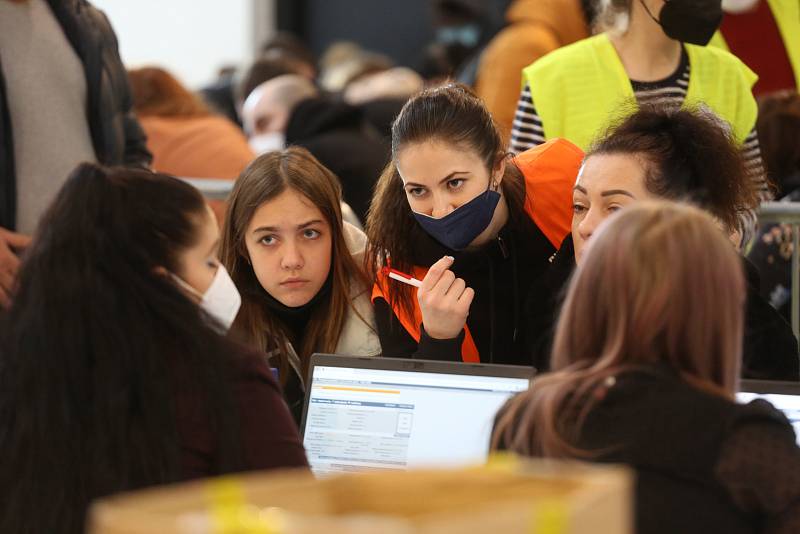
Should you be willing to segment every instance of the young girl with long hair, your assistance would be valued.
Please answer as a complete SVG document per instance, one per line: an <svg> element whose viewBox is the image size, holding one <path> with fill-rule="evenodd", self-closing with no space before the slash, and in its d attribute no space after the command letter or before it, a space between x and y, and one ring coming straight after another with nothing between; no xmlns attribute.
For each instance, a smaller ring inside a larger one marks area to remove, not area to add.
<svg viewBox="0 0 800 534"><path fill-rule="evenodd" d="M222 260L242 293L242 307L233 328L235 336L255 347L268 352L270 364L276 369L295 417L299 420L310 356L316 352L371 356L381 354L368 294L370 285L362 269L365 235L353 226L342 221L341 188L336 177L303 148L293 147L260 156L248 166L238 180L230 198L221 249Z"/></svg>

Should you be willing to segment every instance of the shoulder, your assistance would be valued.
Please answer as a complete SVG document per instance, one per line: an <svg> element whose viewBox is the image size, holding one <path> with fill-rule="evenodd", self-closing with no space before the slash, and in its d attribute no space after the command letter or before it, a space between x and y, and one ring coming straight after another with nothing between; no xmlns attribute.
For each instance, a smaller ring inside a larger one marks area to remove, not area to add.
<svg viewBox="0 0 800 534"><path fill-rule="evenodd" d="M251 347L226 339L224 345L231 365L232 371L231 375L234 382L239 383L259 382L266 386L279 391L279 387L268 364L268 357L266 353Z"/></svg>
<svg viewBox="0 0 800 534"><path fill-rule="evenodd" d="M573 43L557 49L545 55L528 66L525 70L526 73L535 74L539 74L552 69L556 69L560 72L570 72L575 62L587 62L592 61L591 57L596 51L601 50L609 43L608 38L605 34L599 34Z"/></svg>
<svg viewBox="0 0 800 534"><path fill-rule="evenodd" d="M749 67L736 56L729 52L718 47L708 46L703 47L689 44L684 44L690 56L690 58L703 63L703 70L708 72L712 68L718 72L727 74L739 79L743 83L750 87L757 81L758 77ZM694 75L695 70L691 71Z"/></svg>

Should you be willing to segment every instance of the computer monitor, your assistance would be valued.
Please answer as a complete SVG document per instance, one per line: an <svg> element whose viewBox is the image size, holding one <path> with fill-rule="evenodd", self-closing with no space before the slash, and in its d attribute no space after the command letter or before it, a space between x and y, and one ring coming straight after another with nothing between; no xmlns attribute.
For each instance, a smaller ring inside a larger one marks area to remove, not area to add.
<svg viewBox="0 0 800 534"><path fill-rule="evenodd" d="M312 470L317 475L370 470L403 470L414 467L459 466L484 463L489 453L491 432L497 411L513 395L527 389L534 372L532 367L424 361L387 358L370 358L314 354L311 359L302 424L303 441Z"/></svg>
<svg viewBox="0 0 800 534"><path fill-rule="evenodd" d="M776 408L784 413L793 426L800 446L800 383L792 382L759 381L754 380L741 380L740 391L737 395L737 401L741 403L747 403L757 398L762 398L768 401Z"/></svg>

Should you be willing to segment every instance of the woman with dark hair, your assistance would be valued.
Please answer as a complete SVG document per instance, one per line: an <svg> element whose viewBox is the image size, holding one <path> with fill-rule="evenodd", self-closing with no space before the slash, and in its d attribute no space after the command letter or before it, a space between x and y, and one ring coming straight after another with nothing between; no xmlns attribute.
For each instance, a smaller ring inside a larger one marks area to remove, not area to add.
<svg viewBox="0 0 800 534"><path fill-rule="evenodd" d="M0 532L83 532L86 507L96 497L141 487L244 470L307 466L300 438L262 355L230 342L222 335L235 317L240 301L237 290L215 257L219 233L216 221L197 190L174 178L148 172L83 164L75 170L42 220L21 269L18 290L0 328L0 447L8 457L0 469Z"/></svg>
<svg viewBox="0 0 800 534"><path fill-rule="evenodd" d="M335 175L321 164L305 148L293 147L259 156L240 176L231 195L221 247L222 261L243 294L242 309L233 326L234 334L246 343L266 352L284 387L286 399L296 419L300 420L310 356L316 352L375 357L381 353L369 299L369 283L361 268L366 239L364 233L342 220L340 184Z"/></svg>
<svg viewBox="0 0 800 534"><path fill-rule="evenodd" d="M613 127L588 152L574 188L572 234L562 245L549 273L550 283L562 286L573 270L576 262L580 264L583 251L598 225L613 212L644 199L662 198L693 203L712 214L735 247L739 245L738 210L756 208L758 200L757 193L748 177L741 155L729 133L714 115L703 111L684 110L662 105L647 105ZM788 324L758 294L758 272L745 260L748 283L743 369L743 377L780 380L800 380L797 342ZM542 329L544 324L553 324L554 308L547 308L533 293L528 309L534 328ZM548 368L549 343L545 335L534 347L535 359L541 369Z"/></svg>
<svg viewBox="0 0 800 534"><path fill-rule="evenodd" d="M548 274L548 283L563 286L581 257L583 250L600 222L616 211L644 199L659 198L691 202L709 212L729 237L734 247L739 245L738 214L742 209L754 209L758 204L758 196L747 174L741 155L729 133L712 113L696 110L684 110L662 105L647 105L612 128L588 152L573 192L572 234L562 245ZM748 279L748 288L742 373L744 377L777 380L798 380L800 376L797 342L789 326L759 294L758 271L744 259ZM550 301L550 308L533 294L529 297L528 312L532 327L546 331L545 324L553 325L557 301ZM534 359L542 370L549 366L549 336L545 335L534 344Z"/></svg>
<svg viewBox="0 0 800 534"><path fill-rule="evenodd" d="M367 220L369 269L376 278L372 299L384 356L530 365L525 339L532 333L523 329L521 308L532 280L543 274L550 258L568 232L570 217L569 196L583 153L568 141L556 140L509 160L491 116L478 98L463 86L450 85L423 91L406 103L392 127L392 161L379 180ZM390 278L388 268L422 281L418 289ZM540 296L544 300L550 295L545 287Z"/></svg>
<svg viewBox="0 0 800 534"><path fill-rule="evenodd" d="M793 429L783 414L761 399L744 406L735 404L742 344L743 305L747 292L741 261L714 218L692 206L662 202L645 202L626 209L602 225L585 251L570 285L558 324L553 352L553 372L537 377L529 391L512 399L500 412L492 444L528 456L567 458L628 465L636 470L635 501L635 529L639 534L750 533L790 534L800 531L800 454Z"/></svg>

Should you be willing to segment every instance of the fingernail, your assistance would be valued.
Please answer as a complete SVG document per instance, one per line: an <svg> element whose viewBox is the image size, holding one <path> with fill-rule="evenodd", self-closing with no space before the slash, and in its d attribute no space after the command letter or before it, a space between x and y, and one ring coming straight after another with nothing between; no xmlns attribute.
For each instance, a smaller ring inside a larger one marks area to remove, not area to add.
<svg viewBox="0 0 800 534"><path fill-rule="evenodd" d="M450 260L451 262L454 261L454 257L450 256L446 256L446 258Z"/></svg>

